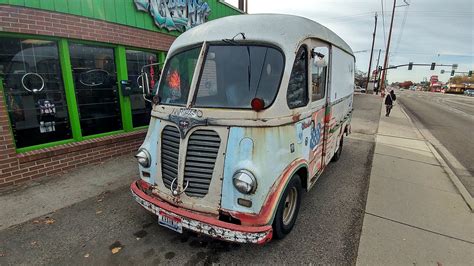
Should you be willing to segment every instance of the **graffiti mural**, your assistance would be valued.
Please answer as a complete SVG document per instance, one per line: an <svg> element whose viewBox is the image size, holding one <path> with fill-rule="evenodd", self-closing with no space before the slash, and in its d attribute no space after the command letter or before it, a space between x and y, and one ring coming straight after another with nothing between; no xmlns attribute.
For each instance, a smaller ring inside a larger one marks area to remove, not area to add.
<svg viewBox="0 0 474 266"><path fill-rule="evenodd" d="M206 22L211 11L209 4L200 0L134 0L137 9L141 11L147 12L152 16L155 23L158 27L168 29L169 31L176 30L183 32L188 29Z"/></svg>

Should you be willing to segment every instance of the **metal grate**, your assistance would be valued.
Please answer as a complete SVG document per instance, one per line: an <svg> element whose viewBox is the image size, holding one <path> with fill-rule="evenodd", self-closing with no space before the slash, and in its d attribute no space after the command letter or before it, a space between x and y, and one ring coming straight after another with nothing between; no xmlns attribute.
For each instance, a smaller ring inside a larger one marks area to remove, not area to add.
<svg viewBox="0 0 474 266"><path fill-rule="evenodd" d="M203 197L208 193L220 144L220 137L215 131L209 130L196 130L189 138L186 157L183 187L189 180L189 185L185 192L188 196Z"/></svg>
<svg viewBox="0 0 474 266"><path fill-rule="evenodd" d="M165 186L169 189L172 181L178 176L178 160L179 156L180 136L179 132L177 128L173 126L167 126L162 130L161 153L161 158L162 178Z"/></svg>

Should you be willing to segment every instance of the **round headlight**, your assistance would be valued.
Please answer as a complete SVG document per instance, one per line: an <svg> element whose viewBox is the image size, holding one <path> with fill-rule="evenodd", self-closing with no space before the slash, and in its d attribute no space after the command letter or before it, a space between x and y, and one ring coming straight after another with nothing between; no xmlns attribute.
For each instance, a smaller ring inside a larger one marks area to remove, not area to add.
<svg viewBox="0 0 474 266"><path fill-rule="evenodd" d="M136 155L135 156L137 159L139 164L143 167L148 168L151 164L151 157L149 152L145 149L140 149Z"/></svg>
<svg viewBox="0 0 474 266"><path fill-rule="evenodd" d="M253 174L249 171L245 170L239 170L234 174L233 179L233 184L236 189L240 192L244 194L249 194L254 193L257 187L257 183L256 179Z"/></svg>

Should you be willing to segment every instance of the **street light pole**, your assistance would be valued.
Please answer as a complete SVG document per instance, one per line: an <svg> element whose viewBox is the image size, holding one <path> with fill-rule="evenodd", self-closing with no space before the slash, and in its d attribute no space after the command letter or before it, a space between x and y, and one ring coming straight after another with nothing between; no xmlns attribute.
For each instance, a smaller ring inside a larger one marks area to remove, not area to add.
<svg viewBox="0 0 474 266"><path fill-rule="evenodd" d="M387 68L389 51L391 39L392 32L393 26L394 17L396 5L396 0L394 0L390 27L386 50L385 53L384 65L383 70L380 89L382 94L385 88L386 68Z"/></svg>
<svg viewBox="0 0 474 266"><path fill-rule="evenodd" d="M376 33L377 25L377 13L375 13L375 25L373 34L373 38L372 42L370 58L369 62L369 66L367 76L367 82L366 93L368 93L369 87L370 78L371 74L371 68L373 53L374 46Z"/></svg>

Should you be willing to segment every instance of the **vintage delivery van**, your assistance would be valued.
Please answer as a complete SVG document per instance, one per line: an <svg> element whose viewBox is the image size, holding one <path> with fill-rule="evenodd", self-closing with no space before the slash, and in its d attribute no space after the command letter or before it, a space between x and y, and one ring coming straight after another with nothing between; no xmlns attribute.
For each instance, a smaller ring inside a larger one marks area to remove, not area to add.
<svg viewBox="0 0 474 266"><path fill-rule="evenodd" d="M341 154L345 135L350 133L354 80L354 57L351 49L342 39L325 27L313 21L297 16L270 14L258 15L241 15L221 18L196 27L179 36L171 46L153 97L154 105L147 135L136 156L139 163L140 177L130 185L134 199L147 210L157 215L159 224L179 232L185 229L229 241L244 243L265 243L273 238L282 238L292 230L298 214L302 193L312 188L329 162L338 160ZM148 78L145 69L142 78L145 82Z"/></svg>

